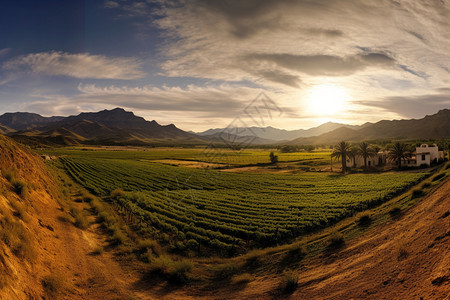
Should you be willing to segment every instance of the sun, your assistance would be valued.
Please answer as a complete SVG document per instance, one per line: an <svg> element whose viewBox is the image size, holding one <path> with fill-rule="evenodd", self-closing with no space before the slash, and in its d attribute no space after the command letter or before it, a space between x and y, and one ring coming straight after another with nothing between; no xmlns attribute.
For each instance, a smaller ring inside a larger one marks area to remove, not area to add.
<svg viewBox="0 0 450 300"><path fill-rule="evenodd" d="M350 98L346 89L341 86L332 84L320 84L312 87L307 96L308 109L309 113L319 116L328 116L333 115L340 112L344 110L347 102Z"/></svg>

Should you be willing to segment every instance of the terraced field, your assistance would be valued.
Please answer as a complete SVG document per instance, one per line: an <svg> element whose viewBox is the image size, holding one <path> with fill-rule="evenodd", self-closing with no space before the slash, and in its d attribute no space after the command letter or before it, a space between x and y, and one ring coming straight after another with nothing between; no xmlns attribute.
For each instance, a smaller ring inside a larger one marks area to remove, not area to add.
<svg viewBox="0 0 450 300"><path fill-rule="evenodd" d="M168 157L184 158L186 153L172 152L152 154L144 158L142 153L136 153L120 151L78 151L71 154L66 152L61 158L62 165L74 179L93 193L107 198L114 189L122 189L126 194L114 200L121 208L131 213L139 226L140 233L167 242L181 249L188 247L196 249L201 246L218 250L227 253L243 252L251 248L269 246L290 241L298 236L331 224L356 212L378 204L405 190L409 186L421 180L427 173L398 173L341 175L318 172L309 172L298 174L247 174L226 172L210 169L196 169L172 166L153 162L149 157L160 159Z"/></svg>

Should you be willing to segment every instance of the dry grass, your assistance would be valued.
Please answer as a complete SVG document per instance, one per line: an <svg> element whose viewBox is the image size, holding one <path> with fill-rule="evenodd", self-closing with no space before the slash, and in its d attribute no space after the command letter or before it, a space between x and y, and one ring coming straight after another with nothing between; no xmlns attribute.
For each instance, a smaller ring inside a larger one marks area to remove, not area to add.
<svg viewBox="0 0 450 300"><path fill-rule="evenodd" d="M81 229L85 229L88 228L89 224L89 223L85 214L81 211L76 208L72 207L70 210L70 212L73 217L75 221L74 225Z"/></svg>
<svg viewBox="0 0 450 300"><path fill-rule="evenodd" d="M229 279L238 272L239 268L237 264L233 262L228 262L230 263L221 264L214 266L211 268L214 273L214 279L217 280L222 280Z"/></svg>
<svg viewBox="0 0 450 300"><path fill-rule="evenodd" d="M330 235L330 236L328 240L328 249L338 249L344 246L345 245L345 241L343 236L340 232L336 231Z"/></svg>
<svg viewBox="0 0 450 300"><path fill-rule="evenodd" d="M21 222L14 220L11 216L7 215L0 220L0 239L6 244L17 257L31 261L35 258L36 254L30 234L26 230Z"/></svg>
<svg viewBox="0 0 450 300"><path fill-rule="evenodd" d="M191 261L185 259L176 261L172 260L172 258L167 255L162 255L153 259L150 263L150 271L158 273L166 277L170 281L174 283L186 283L189 279L189 274L194 266Z"/></svg>
<svg viewBox="0 0 450 300"><path fill-rule="evenodd" d="M280 286L284 293L291 293L295 291L297 289L298 285L298 274L292 271L287 271L285 272L284 272L281 278Z"/></svg>
<svg viewBox="0 0 450 300"><path fill-rule="evenodd" d="M254 278L251 274L247 273L243 273L232 277L232 280L231 280L233 284L246 284L252 281Z"/></svg>
<svg viewBox="0 0 450 300"><path fill-rule="evenodd" d="M44 277L41 282L45 293L52 299L56 298L63 291L64 287L64 281L61 277L54 274L52 274Z"/></svg>

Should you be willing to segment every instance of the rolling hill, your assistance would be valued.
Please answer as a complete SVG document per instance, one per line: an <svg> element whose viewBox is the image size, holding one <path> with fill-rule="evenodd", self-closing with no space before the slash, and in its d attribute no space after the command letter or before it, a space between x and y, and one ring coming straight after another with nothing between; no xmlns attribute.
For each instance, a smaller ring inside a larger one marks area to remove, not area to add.
<svg viewBox="0 0 450 300"><path fill-rule="evenodd" d="M319 126L308 129L288 130L271 127L258 127L236 128L221 128L209 129L203 132L196 133L199 135L204 136L211 136L225 131L229 131L233 132L242 137L247 136L254 136L264 140L270 141L271 140L274 142L279 141L292 140L298 138L315 136L326 133L339 128L343 127L355 129L366 126L366 124L360 126L337 123L332 122L328 122Z"/></svg>
<svg viewBox="0 0 450 300"><path fill-rule="evenodd" d="M314 137L300 138L293 140L287 144L293 145L308 144L324 144L335 143L342 140L351 141L355 141L379 139L429 139L450 138L450 109L444 109L433 115L428 115L421 119L401 120L383 120L372 124L368 124L359 129L354 129L342 127L334 130Z"/></svg>

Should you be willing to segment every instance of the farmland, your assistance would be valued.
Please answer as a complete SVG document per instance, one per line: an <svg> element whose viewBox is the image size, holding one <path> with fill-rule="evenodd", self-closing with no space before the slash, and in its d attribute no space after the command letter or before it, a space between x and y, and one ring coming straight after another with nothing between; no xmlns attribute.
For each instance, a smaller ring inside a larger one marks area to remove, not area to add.
<svg viewBox="0 0 450 300"><path fill-rule="evenodd" d="M201 149L183 149L160 151L87 151L62 149L50 153L61 156L60 160L67 173L77 182L94 194L110 199L121 210L132 214L141 234L168 243L181 250L190 247L198 250L201 246L225 253L244 252L250 248L270 246L291 241L297 237L334 223L357 212L376 205L403 191L407 187L421 180L427 173L352 174L344 176L335 173L317 172L304 172L297 174L247 174L221 171L209 168L196 169L173 166L156 162L165 159L186 159L193 160L202 158ZM279 157L288 160L328 162L329 153L298 153ZM245 155L240 154L241 162L248 164L252 160L258 162L267 157L268 151L261 151L259 155L249 156L248 160L241 160ZM116 189L124 190L124 195L115 199L108 197Z"/></svg>

